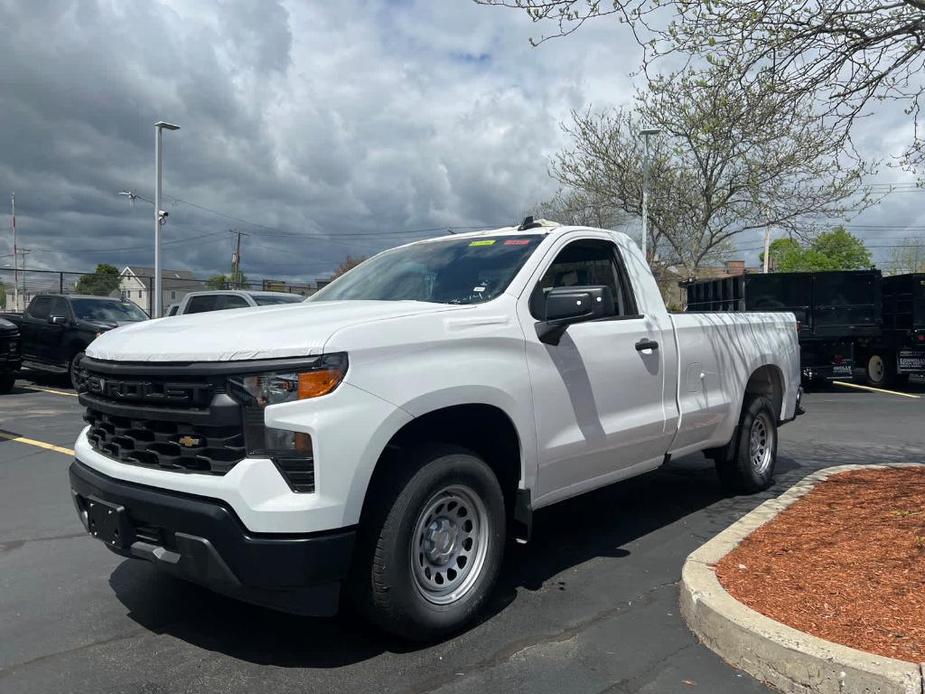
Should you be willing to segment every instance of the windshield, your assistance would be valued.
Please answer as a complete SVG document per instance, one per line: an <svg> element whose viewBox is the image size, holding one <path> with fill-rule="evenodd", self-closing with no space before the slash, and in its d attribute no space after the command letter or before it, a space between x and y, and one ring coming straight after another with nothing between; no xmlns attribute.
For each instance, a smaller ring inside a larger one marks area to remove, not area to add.
<svg viewBox="0 0 925 694"><path fill-rule="evenodd" d="M72 299L72 305L75 316L78 320L113 322L130 322L146 320L148 316L133 303L125 301L92 299Z"/></svg>
<svg viewBox="0 0 925 694"><path fill-rule="evenodd" d="M304 301L304 297L297 294L290 295L279 296L261 295L254 295L253 297L257 304L261 306L268 305L272 305L288 303L298 303Z"/></svg>
<svg viewBox="0 0 925 694"><path fill-rule="evenodd" d="M416 244L384 252L357 266L311 297L308 301L361 300L409 300L437 303L464 304L480 303L493 299L503 292L526 260L545 236L537 234L519 236L473 237Z"/></svg>

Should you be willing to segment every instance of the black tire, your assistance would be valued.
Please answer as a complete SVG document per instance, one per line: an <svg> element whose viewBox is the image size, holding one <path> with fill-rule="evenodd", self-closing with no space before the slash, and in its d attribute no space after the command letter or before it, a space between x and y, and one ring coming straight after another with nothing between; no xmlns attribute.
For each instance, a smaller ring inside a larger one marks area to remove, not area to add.
<svg viewBox="0 0 925 694"><path fill-rule="evenodd" d="M371 621L383 630L413 641L432 641L459 631L477 618L496 582L503 558L506 530L506 518L503 494L495 474L485 462L469 451L455 446L433 445L399 452L402 462L393 461L388 474L371 493L378 502L363 515L350 588L354 602ZM447 553L449 563L438 567L424 554L427 546L434 552L442 547ZM437 596L437 575L441 571L446 577L442 584L448 589L457 584L459 595ZM468 529L462 511L465 500L463 490L471 496ZM427 545L424 533L435 527L448 530L441 536L437 530L430 533L439 539ZM440 506L440 499L447 499L444 515L431 515L426 512ZM469 555L461 567L456 564L467 550ZM451 509L453 498L464 499ZM453 550L446 549L452 535ZM436 571L425 575L432 565ZM476 498L482 507L475 509Z"/></svg>
<svg viewBox="0 0 925 694"><path fill-rule="evenodd" d="M9 393L13 389L16 379L16 373L4 373L0 375L0 394L4 394Z"/></svg>
<svg viewBox="0 0 925 694"><path fill-rule="evenodd" d="M76 376L76 368L79 364L80 360L82 360L85 354L82 350L72 356L68 363L68 377L72 388L76 391L78 390L78 384Z"/></svg>
<svg viewBox="0 0 925 694"><path fill-rule="evenodd" d="M884 388L892 386L896 380L896 367L895 360L890 357L890 355L882 353L871 353L864 364L866 381L869 386Z"/></svg>
<svg viewBox="0 0 925 694"><path fill-rule="evenodd" d="M758 395L746 395L738 429L733 439L716 459L717 472L724 487L731 492L750 494L765 490L772 484L776 464L777 442L777 421L771 401L766 397ZM763 444L753 441L753 434L759 439L764 431Z"/></svg>

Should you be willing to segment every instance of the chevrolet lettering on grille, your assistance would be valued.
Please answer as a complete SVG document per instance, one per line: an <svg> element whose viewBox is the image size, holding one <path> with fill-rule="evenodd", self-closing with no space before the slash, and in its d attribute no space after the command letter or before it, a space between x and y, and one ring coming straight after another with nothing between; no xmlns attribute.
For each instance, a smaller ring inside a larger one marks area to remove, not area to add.
<svg viewBox="0 0 925 694"><path fill-rule="evenodd" d="M192 401L199 401L203 395L207 395L212 389L207 385L172 383L161 383L146 381L142 381L110 379L97 376L90 376L86 381L86 391L116 400L124 400L179 403L188 403Z"/></svg>

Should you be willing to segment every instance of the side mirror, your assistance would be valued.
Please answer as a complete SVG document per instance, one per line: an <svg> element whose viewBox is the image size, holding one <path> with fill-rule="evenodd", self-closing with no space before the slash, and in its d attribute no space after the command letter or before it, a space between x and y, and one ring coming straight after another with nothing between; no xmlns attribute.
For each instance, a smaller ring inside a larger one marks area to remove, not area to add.
<svg viewBox="0 0 925 694"><path fill-rule="evenodd" d="M67 317L60 315L50 315L47 320L49 324L56 325L64 325L67 321Z"/></svg>
<svg viewBox="0 0 925 694"><path fill-rule="evenodd" d="M541 311L541 320L536 326L538 338L546 344L557 345L568 326L574 323L590 321L614 315L614 299L610 288L606 286L573 286L571 287L558 287L547 290L544 295Z"/></svg>

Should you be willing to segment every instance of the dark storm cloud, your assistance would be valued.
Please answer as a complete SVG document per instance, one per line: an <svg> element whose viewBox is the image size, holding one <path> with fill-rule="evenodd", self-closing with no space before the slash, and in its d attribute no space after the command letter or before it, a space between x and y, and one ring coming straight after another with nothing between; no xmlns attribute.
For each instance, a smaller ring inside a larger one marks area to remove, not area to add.
<svg viewBox="0 0 925 694"><path fill-rule="evenodd" d="M547 157L564 143L558 124L572 108L627 103L633 90L628 74L638 62L638 50L618 26L599 23L575 39L532 49L526 40L536 29L519 13L494 11L466 2L393 2L283 3L266 0L138 2L0 0L0 212L5 211L7 191L16 191L21 245L33 249L29 266L88 270L98 262L149 264L153 207L139 200L133 208L117 191L133 189L149 198L153 191L153 122L160 119L177 122L183 129L165 135L165 191L171 216L165 230L165 267L189 268L204 276L228 268L232 226L245 231L244 270L252 276L310 277L327 273L347 254L362 255L427 234L395 235L396 230L511 222L555 189L547 174ZM871 150L899 148L886 134L865 145ZM917 196L908 194L902 218L918 218ZM177 197L222 212L226 218L178 201ZM877 218L891 218L888 207Z"/></svg>

